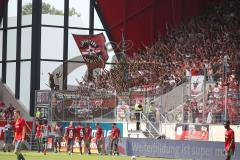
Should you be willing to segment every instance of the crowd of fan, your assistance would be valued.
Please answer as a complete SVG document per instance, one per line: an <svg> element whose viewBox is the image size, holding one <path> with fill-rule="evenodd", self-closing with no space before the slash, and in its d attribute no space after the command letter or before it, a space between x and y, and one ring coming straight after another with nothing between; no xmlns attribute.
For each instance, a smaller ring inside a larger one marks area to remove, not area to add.
<svg viewBox="0 0 240 160"><path fill-rule="evenodd" d="M130 87L147 85L151 84L165 88L171 88L182 83L187 76L206 75L208 82L218 82L214 87L209 85L208 98L204 105L202 101L198 102L195 99L187 101L184 108L185 110L184 119L190 122L222 123L226 115L232 123L239 123L239 99L240 61L240 1L236 0L225 1L220 5L212 5L205 15L193 19L188 23L176 28L172 28L168 27L167 35L159 38L152 46L147 46L142 50L137 53L131 58L124 57L120 64L116 66L108 72L106 71L96 78L96 86L103 88L107 86L114 88L119 92L128 90ZM224 85L228 86L227 110L225 115Z"/></svg>
<svg viewBox="0 0 240 160"><path fill-rule="evenodd" d="M13 120L14 118L14 113L15 107L12 106L12 104L9 104L9 106L6 106L3 101L0 100L0 120Z"/></svg>
<svg viewBox="0 0 240 160"><path fill-rule="evenodd" d="M205 15L191 19L188 23L182 25L176 28L171 27L167 27L167 34L164 36L160 36L154 44L150 46L146 46L145 49L139 51L134 54L133 58L122 56L123 57L119 64L114 66L109 72L105 70L90 82L88 83L93 83L96 88L101 88L114 89L118 92L127 91L130 87L149 85L160 86L164 88L171 88L182 83L187 75L203 75L205 69L208 81L215 81L222 77L224 73L230 74L234 74L239 81L240 73L240 45L240 2L237 0L226 0L220 5L212 5Z"/></svg>
<svg viewBox="0 0 240 160"><path fill-rule="evenodd" d="M223 122L225 118L229 119L232 124L239 124L240 120L240 109L239 111L240 104L240 100L239 85L237 81L234 76L235 75L232 75L224 81L223 79L214 84L215 85L210 84L206 89L206 97L205 104L203 104L203 98L198 99L196 98L191 99L187 101L184 105L184 121L186 122L197 123L207 122L205 123L223 123ZM226 94L227 96L225 100L225 98ZM226 106L226 111L225 108L225 104ZM227 88L224 87L227 86Z"/></svg>
<svg viewBox="0 0 240 160"><path fill-rule="evenodd" d="M223 94L223 86L227 85L231 96L239 92L240 68L240 1L236 0L226 0L217 5L215 4L211 5L204 15L192 19L187 23L179 26L175 28L168 26L166 35L158 37L157 41L152 46L145 46L145 48L136 52L133 57L128 57L122 52L118 63L109 71L101 69L100 73L95 77L90 80L84 80L84 82L79 82L79 88L89 88L105 89L115 91L119 93L127 91L131 88L136 87L151 86L154 88L160 88L165 91L169 91L174 87L186 81L186 77L190 76L205 75L209 82L219 82L214 87L209 85L209 96L204 108L200 103L193 100L187 101L184 108L186 114L184 117L185 120L190 118L192 122L197 122L203 118L203 113L209 123L222 122L224 116ZM230 104L227 111L227 115L232 122L236 121L237 114L236 107ZM60 89L54 83L57 79L57 74L56 76L49 74L50 78L50 85L52 89ZM232 97L227 98L232 100Z"/></svg>

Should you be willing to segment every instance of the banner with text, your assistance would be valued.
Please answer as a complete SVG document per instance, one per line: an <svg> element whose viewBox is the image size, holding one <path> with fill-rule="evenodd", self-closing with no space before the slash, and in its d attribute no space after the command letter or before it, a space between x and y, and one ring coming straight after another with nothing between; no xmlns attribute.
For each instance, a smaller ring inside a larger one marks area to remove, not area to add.
<svg viewBox="0 0 240 160"><path fill-rule="evenodd" d="M130 156L134 155L137 156L155 157L174 158L178 158L196 160L222 160L226 157L223 153L224 147L224 143L222 142L197 141L190 141L164 140L148 139L132 138L128 138L127 141L127 147L126 145L127 155ZM234 156L234 160L236 159L237 160L240 156L240 143L236 143L236 151Z"/></svg>

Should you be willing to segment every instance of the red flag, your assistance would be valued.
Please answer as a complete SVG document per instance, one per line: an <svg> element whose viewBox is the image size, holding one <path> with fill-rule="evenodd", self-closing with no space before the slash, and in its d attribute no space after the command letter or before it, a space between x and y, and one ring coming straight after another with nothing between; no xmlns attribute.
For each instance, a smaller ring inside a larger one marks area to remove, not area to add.
<svg viewBox="0 0 240 160"><path fill-rule="evenodd" d="M105 46L105 38L102 32L101 34L93 35L77 35L73 34L73 36L80 51L82 55L84 60L86 63L88 67L88 69L103 68L105 67L105 64L108 58L108 55Z"/></svg>

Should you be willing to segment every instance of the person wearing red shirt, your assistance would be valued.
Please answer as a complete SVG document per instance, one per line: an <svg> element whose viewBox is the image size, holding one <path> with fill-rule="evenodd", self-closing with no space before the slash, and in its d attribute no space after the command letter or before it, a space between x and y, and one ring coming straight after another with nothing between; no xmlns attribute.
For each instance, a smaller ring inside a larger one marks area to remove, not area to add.
<svg viewBox="0 0 240 160"><path fill-rule="evenodd" d="M82 155L82 143L84 139L85 135L85 129L83 125L82 127L82 125L79 121L78 127L77 125L76 132L77 133L76 136L77 134L76 140L78 141L80 150L80 154Z"/></svg>
<svg viewBox="0 0 240 160"><path fill-rule="evenodd" d="M38 122L36 123L38 123L36 129L35 139L37 143L38 148L38 152L42 151L42 143L41 139L42 135L42 122L40 121Z"/></svg>
<svg viewBox="0 0 240 160"><path fill-rule="evenodd" d="M90 145L92 137L92 129L90 127L89 123L87 123L85 129L86 133L85 138L85 142L86 148L88 152L88 154L91 154L90 147Z"/></svg>
<svg viewBox="0 0 240 160"><path fill-rule="evenodd" d="M25 118L22 118L19 110L15 110L14 112L14 116L16 120L15 125L15 133L13 143L13 145L15 145L14 153L17 155L17 159L20 160L25 160L25 159L22 154L21 151L22 142L24 141L26 132L26 123L24 119Z"/></svg>
<svg viewBox="0 0 240 160"><path fill-rule="evenodd" d="M66 142L67 140L67 151L69 154L70 156L73 152L73 147L75 140L76 129L75 128L72 121L71 121L69 125L66 129L65 136L64 135Z"/></svg>
<svg viewBox="0 0 240 160"><path fill-rule="evenodd" d="M102 155L100 154L102 154L102 150L103 138L102 133L103 135L103 131L99 124L100 123L96 123L96 143L98 151L98 154Z"/></svg>
<svg viewBox="0 0 240 160"><path fill-rule="evenodd" d="M110 134L111 144L111 150L110 154L112 155L112 154L116 155L115 154L119 155L118 148L118 144L120 136L120 129L116 127L116 123L113 123L112 125L111 136Z"/></svg>
<svg viewBox="0 0 240 160"><path fill-rule="evenodd" d="M231 160L232 157L233 159L235 148L235 141L234 132L230 127L230 121L225 121L224 124L224 128L226 129L225 134L225 151L224 151L226 158L226 160Z"/></svg>

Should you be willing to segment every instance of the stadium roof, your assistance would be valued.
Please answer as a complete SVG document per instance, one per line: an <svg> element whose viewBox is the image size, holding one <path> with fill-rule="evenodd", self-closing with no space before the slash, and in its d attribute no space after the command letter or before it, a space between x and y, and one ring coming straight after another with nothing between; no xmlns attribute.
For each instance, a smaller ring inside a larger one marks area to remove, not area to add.
<svg viewBox="0 0 240 160"><path fill-rule="evenodd" d="M131 40L133 43L133 48L127 51L127 54L131 56L133 55L133 51L144 46L150 44L158 37L158 33L164 34L166 31L166 24L173 26L178 25L188 20L194 16L200 15L209 4L212 0L123 0L119 1L113 0L97 0L98 6L102 15L102 19L109 30L110 38L115 42L119 43L122 39L122 30L125 35L125 40ZM216 1L221 1L219 0L213 0Z"/></svg>
<svg viewBox="0 0 240 160"><path fill-rule="evenodd" d="M117 44L120 44L122 37L123 32L125 36L125 40L130 40L134 46L128 48L127 53L128 55L132 56L134 51L137 49L150 44L157 38L159 33L164 34L166 33L166 24L171 26L175 26L180 24L188 20L194 16L200 15L209 4L209 3L214 1L218 2L222 0L123 0L119 1L113 0L96 0L96 8L99 14L101 19L104 23L105 27L108 28L108 35L112 41L117 42ZM1 24L3 13L3 4L8 0L0 0L0 22Z"/></svg>

